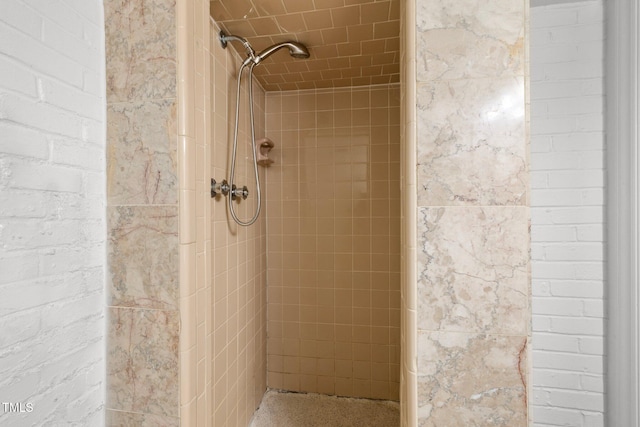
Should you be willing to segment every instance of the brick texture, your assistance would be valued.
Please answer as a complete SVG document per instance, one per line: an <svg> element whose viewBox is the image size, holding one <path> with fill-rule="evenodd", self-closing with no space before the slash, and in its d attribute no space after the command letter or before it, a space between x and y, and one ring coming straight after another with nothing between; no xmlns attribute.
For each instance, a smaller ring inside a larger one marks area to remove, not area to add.
<svg viewBox="0 0 640 427"><path fill-rule="evenodd" d="M104 59L104 29L101 0L63 0L42 2L33 0L1 0L0 5L0 331L0 426L47 425L104 425L104 358L105 180Z"/></svg>
<svg viewBox="0 0 640 427"><path fill-rule="evenodd" d="M603 4L601 0L533 7L531 17L531 101L532 247L533 310L533 390L532 407L533 425L537 427L552 426L603 427L604 342L603 331L604 259L604 190L603 73Z"/></svg>

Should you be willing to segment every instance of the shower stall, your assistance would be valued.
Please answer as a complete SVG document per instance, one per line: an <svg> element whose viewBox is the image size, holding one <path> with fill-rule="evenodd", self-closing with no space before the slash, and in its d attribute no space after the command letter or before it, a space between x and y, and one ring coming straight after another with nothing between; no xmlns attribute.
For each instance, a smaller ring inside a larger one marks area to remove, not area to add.
<svg viewBox="0 0 640 427"><path fill-rule="evenodd" d="M476 2L470 10L453 1L337 1L326 9L311 1L268 1L155 0L105 3L109 155L107 425L247 426L267 389L400 401L402 426L430 425L453 416L468 420L494 413L509 426L523 425L527 417L528 269L527 176L525 102L525 2ZM272 142L269 167L255 166L256 144L266 138ZM236 197L223 196L224 180L234 193ZM256 76L238 81L243 68Z"/></svg>
<svg viewBox="0 0 640 427"><path fill-rule="evenodd" d="M400 306L399 84L352 87L267 91L256 81L249 85L254 65L299 64L284 53L262 61L279 47L287 47L292 58L310 57L305 45L292 41L273 45L256 54L250 39L225 35L212 20L211 62L214 75L225 75L225 84L213 87L213 128L220 131L220 138L214 138L213 166L216 170L216 182L224 181L231 172L239 188L249 181L249 196L245 199L216 197L211 206L214 223L214 241L218 232L240 237L246 233L247 241L263 245L252 262L262 270L247 274L246 279L261 283L240 294L238 309L253 300L261 305L251 323L259 325L258 331L239 337L242 347L255 349L252 377L267 376L257 389L271 389L342 396L399 400ZM264 136L274 142L269 168L257 170L255 140ZM234 283L242 287L244 282L223 282L212 280L213 303L228 307ZM250 406L238 413L238 425L246 424L263 395L257 392ZM214 410L220 424L230 416L224 395ZM240 220L239 225L254 224L247 229L228 222L227 213L236 219L235 209L247 214L248 221ZM227 252L227 269L235 267L230 263L229 246L213 244L214 253ZM223 327L235 313L227 309L226 316L220 316L212 327ZM255 387L255 382L236 384L240 394ZM263 181L262 197L251 176L253 171ZM237 41L237 53L215 39ZM219 265L212 275L224 274L225 266ZM241 80L244 68L249 77ZM266 208L258 215L261 203ZM236 261L242 266L242 254ZM224 381L224 374L215 381Z"/></svg>

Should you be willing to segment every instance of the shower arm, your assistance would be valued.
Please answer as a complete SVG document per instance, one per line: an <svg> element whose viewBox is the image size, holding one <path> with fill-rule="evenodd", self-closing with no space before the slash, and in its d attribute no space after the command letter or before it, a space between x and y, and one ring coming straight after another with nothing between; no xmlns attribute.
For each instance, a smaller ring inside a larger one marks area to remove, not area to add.
<svg viewBox="0 0 640 427"><path fill-rule="evenodd" d="M237 41L241 43L244 47L247 53L251 60L255 62L256 58L255 51L250 44L245 38L233 35L227 35L222 29L219 33L219 38L221 45L225 50L227 46L229 41Z"/></svg>

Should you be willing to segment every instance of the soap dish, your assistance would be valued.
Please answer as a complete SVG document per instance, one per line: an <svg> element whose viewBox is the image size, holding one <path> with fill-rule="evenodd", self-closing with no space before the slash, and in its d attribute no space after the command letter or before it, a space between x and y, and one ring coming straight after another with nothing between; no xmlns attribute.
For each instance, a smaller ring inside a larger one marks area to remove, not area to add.
<svg viewBox="0 0 640 427"><path fill-rule="evenodd" d="M256 144L258 148L257 159L257 164L264 166L268 166L275 162L268 157L269 152L273 149L274 143L268 138L263 138L256 141Z"/></svg>

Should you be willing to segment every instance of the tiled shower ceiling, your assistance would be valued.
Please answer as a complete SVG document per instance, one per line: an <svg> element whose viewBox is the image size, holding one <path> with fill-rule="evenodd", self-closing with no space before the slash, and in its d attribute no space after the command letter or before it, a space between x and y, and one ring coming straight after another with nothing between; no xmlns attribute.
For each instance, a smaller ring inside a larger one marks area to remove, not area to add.
<svg viewBox="0 0 640 427"><path fill-rule="evenodd" d="M211 15L224 32L247 38L257 52L273 44L287 40L294 40L306 44L312 56L308 60L292 59L284 48L253 70L266 91L355 86L399 82L399 0L212 0L211 5ZM245 54L243 47L233 43L244 58Z"/></svg>

